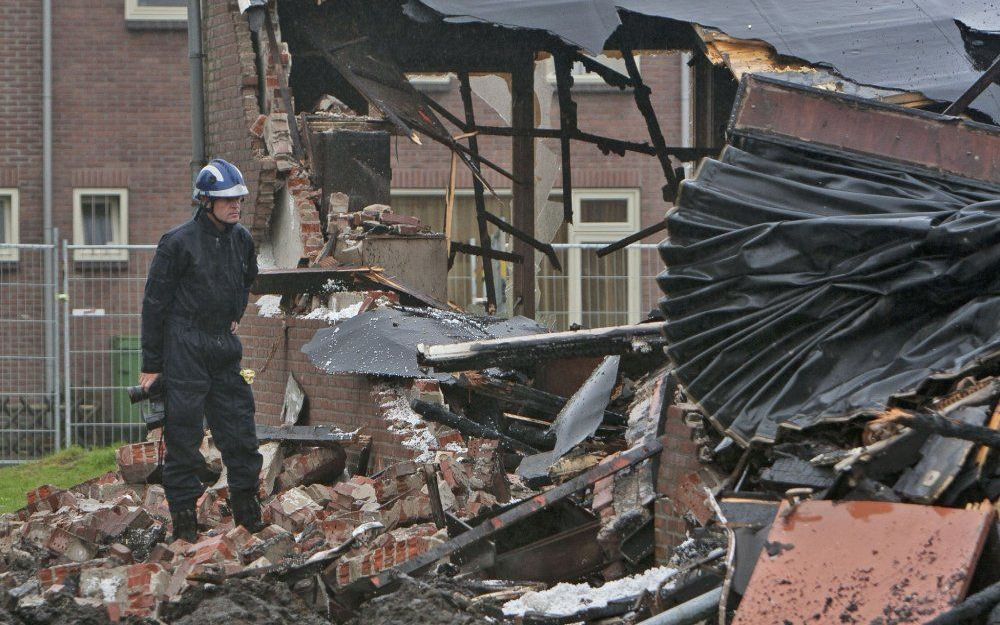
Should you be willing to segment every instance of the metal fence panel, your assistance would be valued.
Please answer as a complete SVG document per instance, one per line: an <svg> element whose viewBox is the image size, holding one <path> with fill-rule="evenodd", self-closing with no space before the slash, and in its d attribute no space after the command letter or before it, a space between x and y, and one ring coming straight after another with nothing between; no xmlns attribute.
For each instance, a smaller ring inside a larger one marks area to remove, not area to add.
<svg viewBox="0 0 1000 625"><path fill-rule="evenodd" d="M59 447L59 384L58 352L54 294L56 290L56 245L0 244L0 463L18 463L50 453Z"/></svg>
<svg viewBox="0 0 1000 625"><path fill-rule="evenodd" d="M71 245L63 243L63 276L66 299L64 313L65 346L64 365L67 401L65 411L67 441L72 444L96 446L143 440L145 433L139 407L129 404L126 388L137 383L141 365L140 336L141 305L146 275L155 250L154 245L104 246Z"/></svg>
<svg viewBox="0 0 1000 625"><path fill-rule="evenodd" d="M71 444L93 446L138 441L146 435L139 409L128 402L126 388L137 383L141 362L140 336L141 304L146 276L155 250L153 245L81 246L62 241L62 245L0 245L0 464L32 459ZM541 261L537 279L537 319L556 331L577 325L596 327L636 322L656 306L660 295L655 280L661 266L655 245L634 245L599 259L595 253L604 244L555 244L564 269L562 273L552 270L546 258ZM472 259L468 267L449 275L449 297L471 311L483 297L480 266ZM501 294L512 274L510 264L497 262L493 264Z"/></svg>
<svg viewBox="0 0 1000 625"><path fill-rule="evenodd" d="M612 326L638 322L657 306L661 296L655 277L663 269L656 244L635 244L600 258L595 253L607 244L574 244L552 244L563 268L562 273L554 270L547 258L542 257L536 277L536 320L555 331L567 330L574 325L590 328ZM473 257L461 257L469 266L449 275L449 299L469 310L481 308L477 303L483 301L481 267ZM505 284L513 273L511 263L494 262L494 274L500 286L498 290L503 293Z"/></svg>

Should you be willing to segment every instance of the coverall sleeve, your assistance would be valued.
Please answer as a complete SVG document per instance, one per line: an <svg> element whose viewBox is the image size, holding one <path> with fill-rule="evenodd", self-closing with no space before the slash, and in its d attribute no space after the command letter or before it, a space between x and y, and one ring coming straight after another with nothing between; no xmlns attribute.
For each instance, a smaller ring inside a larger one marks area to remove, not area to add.
<svg viewBox="0 0 1000 625"><path fill-rule="evenodd" d="M256 248L251 237L247 236L248 256L246 262L246 271L244 277L244 286L243 297L239 311L239 315L237 321L241 321L249 301L250 289L257 276L259 271Z"/></svg>
<svg viewBox="0 0 1000 625"><path fill-rule="evenodd" d="M142 373L162 373L164 339L166 319L174 300L181 272L179 252L168 234L161 238L151 264L145 286L141 319Z"/></svg>

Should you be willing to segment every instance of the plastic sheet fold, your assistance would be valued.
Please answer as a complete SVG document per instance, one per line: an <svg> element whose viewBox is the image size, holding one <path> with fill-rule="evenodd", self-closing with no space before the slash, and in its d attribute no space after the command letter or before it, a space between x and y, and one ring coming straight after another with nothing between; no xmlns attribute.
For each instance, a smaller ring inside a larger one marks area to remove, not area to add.
<svg viewBox="0 0 1000 625"><path fill-rule="evenodd" d="M743 140L740 148L728 146L718 159L705 159L693 180L684 181L677 206L668 217L668 237L659 249L667 268L660 276L670 357L677 366L676 375L717 425L742 442L775 440L781 426L799 429L884 409L895 394L913 389L931 374L956 371L1000 352L1000 198L982 189L902 172L890 167L848 162L759 141Z"/></svg>

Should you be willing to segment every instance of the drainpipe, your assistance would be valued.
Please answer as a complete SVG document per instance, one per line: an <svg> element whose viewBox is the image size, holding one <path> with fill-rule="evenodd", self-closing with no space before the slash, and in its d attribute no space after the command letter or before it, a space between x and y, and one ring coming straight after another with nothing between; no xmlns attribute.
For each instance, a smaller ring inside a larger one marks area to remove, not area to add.
<svg viewBox="0 0 1000 625"><path fill-rule="evenodd" d="M42 5L42 144L43 149L42 182L43 239L44 244L53 244L52 165L52 9L51 0L43 0ZM44 256L44 313L46 322L45 339L46 369L46 386L49 398L54 398L58 391L56 379L55 310L55 301L56 293L54 271L54 251L45 251Z"/></svg>
<svg viewBox="0 0 1000 625"><path fill-rule="evenodd" d="M204 135L205 129L205 118L203 84L203 57L201 21L202 14L200 0L188 0L188 39L190 74L192 141L191 177L193 181L206 160Z"/></svg>
<svg viewBox="0 0 1000 625"><path fill-rule="evenodd" d="M682 52L680 62L681 66L680 81L680 123L680 138L682 147L692 147L692 143L691 88L691 79L692 69L689 65L693 55L689 52ZM693 164L685 164L685 178L689 174Z"/></svg>

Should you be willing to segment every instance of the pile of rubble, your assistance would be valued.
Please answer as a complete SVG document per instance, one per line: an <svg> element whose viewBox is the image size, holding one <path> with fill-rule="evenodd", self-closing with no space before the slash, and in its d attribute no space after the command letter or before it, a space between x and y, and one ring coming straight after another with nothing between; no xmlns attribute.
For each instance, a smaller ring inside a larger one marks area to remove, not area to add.
<svg viewBox="0 0 1000 625"><path fill-rule="evenodd" d="M867 423L783 435L779 444L741 446L714 427L697 404L689 402L661 354L642 345L647 328L639 325L628 343L580 332L494 338L448 348L502 352L505 369L465 370L385 384L373 397L389 429L404 438L415 457L370 473L371 434L297 424L294 410L284 426L257 426L265 463L260 476L265 529L255 534L233 526L223 465L210 435L203 441L205 495L197 502L202 531L197 542L169 541L168 512L159 478L164 450L155 430L147 441L118 449L119 470L68 490L44 486L29 493L26 508L0 518L0 606L15 623L47 622L40 614L85 611L94 622L151 619L167 622L290 622L424 623L506 621L546 624L575 622L680 623L676 614L731 619L738 623L771 622L790 608L818 622L921 623L959 603L972 590L991 587L997 572L995 442L963 415L975 410L995 425L1000 385L993 376L956 381L952 392L928 399L943 421L958 415L970 429L933 433L940 423L897 408ZM580 380L569 399L543 391L531 384L543 372L532 364L539 344L557 345L575 357L546 364ZM653 557L661 522L682 521L689 537L666 562ZM589 350L618 351L613 355L580 359L574 333ZM695 470L665 481L681 459ZM421 360L440 358L441 352L421 345Z"/></svg>

